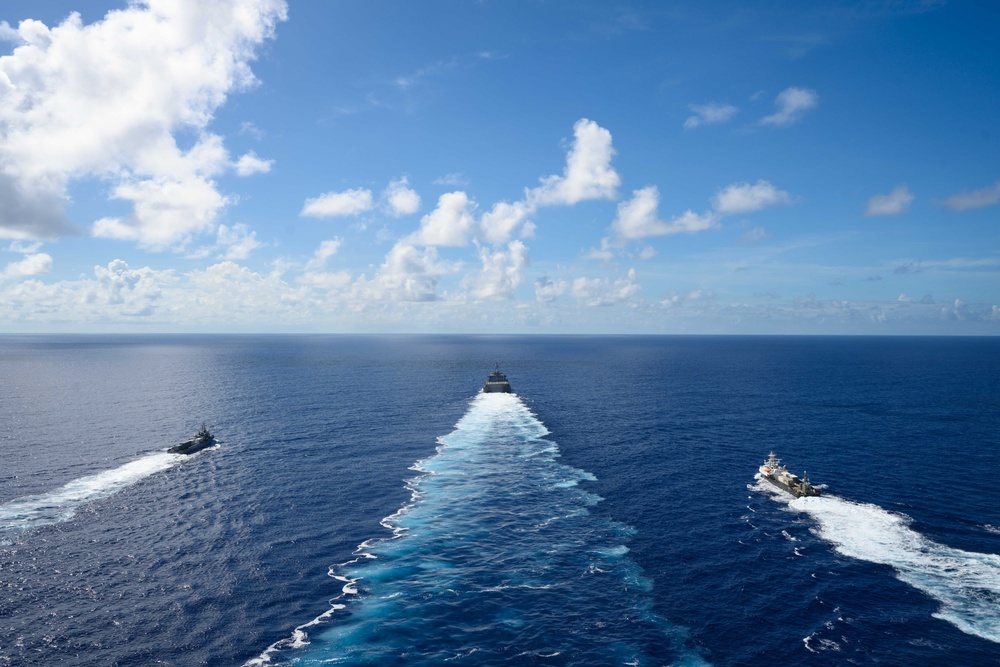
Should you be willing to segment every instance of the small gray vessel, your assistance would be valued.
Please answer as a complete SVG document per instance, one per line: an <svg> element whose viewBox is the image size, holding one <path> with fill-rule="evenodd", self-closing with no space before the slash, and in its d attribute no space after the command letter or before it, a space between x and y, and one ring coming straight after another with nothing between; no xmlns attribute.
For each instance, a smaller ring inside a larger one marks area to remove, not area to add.
<svg viewBox="0 0 1000 667"><path fill-rule="evenodd" d="M203 422L201 427L197 433L189 439L167 450L170 453L185 454L189 455L215 444L215 439L213 434L209 432L205 424Z"/></svg>
<svg viewBox="0 0 1000 667"><path fill-rule="evenodd" d="M511 393L511 388L506 375L499 370L499 364L497 363L494 370L488 378L483 388L483 393Z"/></svg>

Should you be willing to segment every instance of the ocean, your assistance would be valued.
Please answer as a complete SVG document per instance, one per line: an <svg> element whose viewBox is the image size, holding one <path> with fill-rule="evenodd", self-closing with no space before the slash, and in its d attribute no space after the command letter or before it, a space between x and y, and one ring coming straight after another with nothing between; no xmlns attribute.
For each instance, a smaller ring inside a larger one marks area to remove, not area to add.
<svg viewBox="0 0 1000 667"><path fill-rule="evenodd" d="M0 666L543 665L889 666L1000 665L1000 339L903 337L489 336L5 336L0 336ZM823 496L796 500L756 479L757 468L772 450L798 475L806 469ZM206 422L219 444L189 457L165 452ZM496 361L510 379L514 395L478 393Z"/></svg>

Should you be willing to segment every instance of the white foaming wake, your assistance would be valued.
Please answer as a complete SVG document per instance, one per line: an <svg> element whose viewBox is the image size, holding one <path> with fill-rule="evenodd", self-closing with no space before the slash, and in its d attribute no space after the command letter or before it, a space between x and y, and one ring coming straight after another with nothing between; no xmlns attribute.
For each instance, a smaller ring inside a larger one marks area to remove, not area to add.
<svg viewBox="0 0 1000 667"><path fill-rule="evenodd" d="M378 559L375 555L366 551L382 540L401 538L409 529L397 524L397 520L411 510L422 495L412 479L405 486L412 493L409 501L393 514L382 519L379 524L391 532L391 537L385 536L373 538L364 541L354 550L355 558L329 568L327 575L343 583L341 594L330 601L331 608L310 621L296 627L290 636L279 640L267 647L260 655L245 662L243 667L263 667L271 664L274 657L280 650L300 648L310 645L308 630L327 621L338 611L347 607L341 601L358 594L357 583L359 579L337 574L338 569L355 564L364 559ZM473 398L470 408L455 426L455 432L463 432L463 441L474 440L476 435L487 432L496 416L516 414L522 410L524 414L531 414L515 393L479 393ZM439 437L435 455L418 461L409 468L423 475L436 475L434 460L448 444ZM451 443L452 447L464 445Z"/></svg>
<svg viewBox="0 0 1000 667"><path fill-rule="evenodd" d="M80 506L88 502L107 497L155 473L171 467L182 459L182 455L163 452L157 452L110 470L76 479L49 493L22 497L0 505L0 533L30 529L71 520Z"/></svg>
<svg viewBox="0 0 1000 667"><path fill-rule="evenodd" d="M937 543L910 528L911 518L888 511L876 505L852 502L833 496L791 498L780 492L774 491L793 508L807 513L818 523L817 534L834 545L839 553L852 558L892 566L899 579L931 596L942 605L934 617L950 622L961 631L1000 644L1000 555L965 551Z"/></svg>

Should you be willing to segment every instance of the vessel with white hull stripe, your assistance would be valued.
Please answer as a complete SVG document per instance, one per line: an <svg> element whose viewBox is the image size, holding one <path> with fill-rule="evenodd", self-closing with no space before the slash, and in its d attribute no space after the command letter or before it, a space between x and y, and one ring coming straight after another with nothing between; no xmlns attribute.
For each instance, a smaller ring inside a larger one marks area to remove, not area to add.
<svg viewBox="0 0 1000 667"><path fill-rule="evenodd" d="M782 465L773 450L766 461L758 468L762 478L778 488L796 497L811 496L819 496L821 492L811 484L807 472L801 478L789 472L786 466Z"/></svg>

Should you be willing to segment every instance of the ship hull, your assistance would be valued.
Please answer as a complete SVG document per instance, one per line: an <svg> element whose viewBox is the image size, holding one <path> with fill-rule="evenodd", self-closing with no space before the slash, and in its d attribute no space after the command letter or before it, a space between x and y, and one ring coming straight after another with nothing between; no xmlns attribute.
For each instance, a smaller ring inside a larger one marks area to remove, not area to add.
<svg viewBox="0 0 1000 667"><path fill-rule="evenodd" d="M494 383L487 383L483 388L483 393L511 393L511 388L509 383L501 383L498 382Z"/></svg>
<svg viewBox="0 0 1000 667"><path fill-rule="evenodd" d="M811 487L809 490L803 491L802 489L791 486L781 481L770 475L762 473L760 477L775 487L797 498L810 496L815 497L820 495L819 491Z"/></svg>
<svg viewBox="0 0 1000 667"><path fill-rule="evenodd" d="M214 438L196 438L189 440L168 449L168 453L174 453L188 455L198 452L214 444Z"/></svg>

